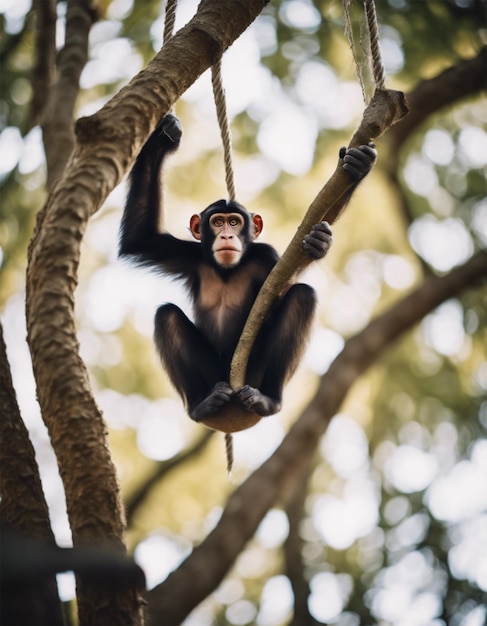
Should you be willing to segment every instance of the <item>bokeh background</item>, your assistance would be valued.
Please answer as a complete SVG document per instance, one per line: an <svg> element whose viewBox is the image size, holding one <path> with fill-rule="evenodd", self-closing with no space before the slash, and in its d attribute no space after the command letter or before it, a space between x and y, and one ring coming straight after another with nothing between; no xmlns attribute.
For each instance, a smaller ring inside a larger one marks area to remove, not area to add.
<svg viewBox="0 0 487 626"><path fill-rule="evenodd" d="M363 624L481 626L486 620L487 564L487 430L486 289L480 287L442 305L405 336L355 385L321 441L301 527L307 576L311 586L310 611L317 621L348 626ZM410 138L400 156L401 188L393 186L387 174L387 147L378 142L378 165L355 195L351 206L334 228L334 246L326 260L311 267L302 278L314 286L319 296L319 312L304 362L286 390L283 411L234 437L236 463L231 479L226 476L223 437L214 435L201 453L164 475L141 499L128 518L128 542L152 586L163 580L217 522L228 493L273 452L347 339L431 273L445 274L487 244L487 103L484 95L465 98L429 117ZM224 56L223 73L232 133L238 200L265 218L264 240L283 252L310 202L335 168L339 147L347 143L363 113L364 101L344 29L343 9L339 1L274 0ZM127 186L118 186L91 222L84 240L76 304L81 352L110 433L110 444L126 500L130 501L156 469L193 444L205 431L191 422L160 367L152 343L153 315L157 305L170 300L189 310L185 294L175 283L118 261L117 236ZM57 541L66 547L71 541L57 466L38 407L27 345L24 313L26 252L36 215L46 197L44 157L40 127L27 128L33 48L30 0L0 0L1 45L0 156L1 208L0 241L0 308L19 404L34 443ZM472 0L377 0L383 58L390 87L406 91L476 53L486 41L485 3ZM287 515L279 509L271 510L219 589L184 622L188 625L217 624L279 626L289 619L293 599L288 579L282 575L282 545L288 533ZM89 60L82 75L77 116L93 114L146 64L162 44L163 19L159 0L102 0L101 19L91 28ZM166 226L179 237L188 237L189 216L226 194L220 138L208 71L187 91L175 107L184 129L181 149L168 162L165 179ZM197 9L195 0L179 0L176 28L186 23ZM62 599L74 597L73 576L58 576ZM58 46L63 44L65 3L59 1ZM407 205L412 222L406 224L401 207Z"/></svg>

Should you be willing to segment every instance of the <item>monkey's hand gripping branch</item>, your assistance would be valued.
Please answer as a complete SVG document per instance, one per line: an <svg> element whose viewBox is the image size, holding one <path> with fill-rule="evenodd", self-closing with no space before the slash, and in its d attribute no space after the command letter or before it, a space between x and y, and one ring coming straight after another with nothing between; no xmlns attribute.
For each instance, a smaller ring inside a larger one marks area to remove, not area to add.
<svg viewBox="0 0 487 626"><path fill-rule="evenodd" d="M231 365L230 384L233 389L240 389L245 383L245 374L250 353L257 334L270 310L274 301L294 276L308 265L312 261L302 250L303 237L309 233L313 225L326 218L330 224L334 222L341 212L344 196L354 184L339 164L329 180L314 199L289 245L263 285L250 313L236 349ZM367 144L376 139L408 113L408 107L405 95L401 92L392 90L378 89L365 110L360 126L353 136L348 147L352 148Z"/></svg>

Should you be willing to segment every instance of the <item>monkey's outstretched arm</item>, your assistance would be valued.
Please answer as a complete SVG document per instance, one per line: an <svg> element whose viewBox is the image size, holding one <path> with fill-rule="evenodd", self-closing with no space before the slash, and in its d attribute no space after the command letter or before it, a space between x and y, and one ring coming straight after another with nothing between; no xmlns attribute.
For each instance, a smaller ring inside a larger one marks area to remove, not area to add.
<svg viewBox="0 0 487 626"><path fill-rule="evenodd" d="M162 213L161 173L163 161L166 156L178 148L182 133L180 122L176 116L170 114L165 116L144 145L136 160L129 177L129 188L120 233L120 255L139 255L149 251L157 239Z"/></svg>

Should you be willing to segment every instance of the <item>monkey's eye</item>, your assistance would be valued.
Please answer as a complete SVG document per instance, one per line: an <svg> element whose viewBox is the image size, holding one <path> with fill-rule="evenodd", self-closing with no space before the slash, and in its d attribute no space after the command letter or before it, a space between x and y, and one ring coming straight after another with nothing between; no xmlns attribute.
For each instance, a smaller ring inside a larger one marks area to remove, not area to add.
<svg viewBox="0 0 487 626"><path fill-rule="evenodd" d="M236 218L231 218L229 221L230 226L235 227L237 227L239 224L240 223L238 219Z"/></svg>
<svg viewBox="0 0 487 626"><path fill-rule="evenodd" d="M218 228L223 226L224 224L224 222L222 218L220 217L215 217L213 221L213 226L218 227Z"/></svg>

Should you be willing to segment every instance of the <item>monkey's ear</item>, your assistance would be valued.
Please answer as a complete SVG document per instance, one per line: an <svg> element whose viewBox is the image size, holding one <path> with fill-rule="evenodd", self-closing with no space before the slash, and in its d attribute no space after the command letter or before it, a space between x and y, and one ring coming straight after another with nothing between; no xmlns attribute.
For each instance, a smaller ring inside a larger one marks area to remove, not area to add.
<svg viewBox="0 0 487 626"><path fill-rule="evenodd" d="M199 214L195 214L191 216L190 221L190 228L191 232L195 239L200 240L201 240L202 236L201 231L201 220Z"/></svg>
<svg viewBox="0 0 487 626"><path fill-rule="evenodd" d="M256 239L261 233L263 229L263 221L262 217L258 214L253 214L252 217L252 221L254 225L254 228L253 239Z"/></svg>

